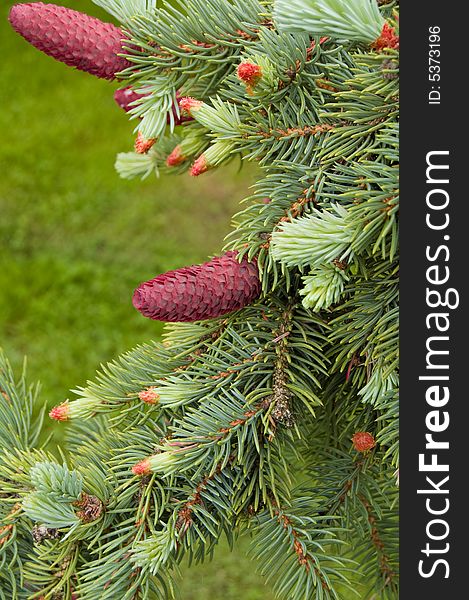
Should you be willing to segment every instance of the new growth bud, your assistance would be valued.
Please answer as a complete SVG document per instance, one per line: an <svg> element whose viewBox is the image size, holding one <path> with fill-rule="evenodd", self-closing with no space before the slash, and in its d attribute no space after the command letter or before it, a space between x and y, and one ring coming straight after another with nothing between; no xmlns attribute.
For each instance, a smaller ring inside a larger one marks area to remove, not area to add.
<svg viewBox="0 0 469 600"><path fill-rule="evenodd" d="M366 432L356 432L352 437L352 442L356 451L364 453L370 450L376 446L376 442L374 438L370 433Z"/></svg>
<svg viewBox="0 0 469 600"><path fill-rule="evenodd" d="M134 475L141 476L146 475L151 473L151 471L150 462L148 458L146 458L141 461L137 463L132 467L132 471Z"/></svg>
<svg viewBox="0 0 469 600"><path fill-rule="evenodd" d="M386 48L395 49L399 49L399 36L395 32L395 28L386 22L384 24L380 35L371 46L375 50L379 52Z"/></svg>
<svg viewBox="0 0 469 600"><path fill-rule="evenodd" d="M147 475L153 472L159 472L165 475L167 475L174 471L174 467L177 461L176 457L172 452L163 451L148 457L137 463L132 467L132 472L138 476Z"/></svg>
<svg viewBox="0 0 469 600"><path fill-rule="evenodd" d="M146 139L139 131L134 145L135 153L142 154L146 154L150 150L157 140L154 138L150 138Z"/></svg>
<svg viewBox="0 0 469 600"><path fill-rule="evenodd" d="M192 116L201 108L204 103L202 101L195 99L191 97L182 97L179 101L179 106L181 110L191 116Z"/></svg>
<svg viewBox="0 0 469 600"><path fill-rule="evenodd" d="M194 176L198 176L212 168L222 163L224 160L229 159L232 152L235 147L231 141L221 139L212 144L208 149L195 160L190 170L190 175Z"/></svg>
<svg viewBox="0 0 469 600"><path fill-rule="evenodd" d="M68 400L51 409L49 413L49 417L55 420L60 421L68 421L70 414L70 406Z"/></svg>
<svg viewBox="0 0 469 600"><path fill-rule="evenodd" d="M200 175L204 173L209 170L210 166L205 155L203 154L198 157L192 166L190 170L190 175L195 177Z"/></svg>
<svg viewBox="0 0 469 600"><path fill-rule="evenodd" d="M189 129L182 140L172 151L167 158L166 161L167 166L172 167L177 166L195 156L199 155L206 147L208 142L205 133L199 129Z"/></svg>
<svg viewBox="0 0 469 600"><path fill-rule="evenodd" d="M172 112L174 120L175 125L180 125L183 123L192 121L193 117L189 115L189 116L181 114L182 113L181 100L183 99L178 91L176 94L176 102L172 108ZM167 120L168 124L170 121L169 114Z"/></svg>
<svg viewBox="0 0 469 600"><path fill-rule="evenodd" d="M156 392L156 388L153 386L150 387L145 389L139 392L138 396L140 400L141 400L145 403L150 404L157 404L159 401L160 395Z"/></svg>
<svg viewBox="0 0 469 600"><path fill-rule="evenodd" d="M248 89L255 87L262 77L262 69L260 66L250 62L244 62L238 65L237 71L237 75L239 79L245 83Z"/></svg>
<svg viewBox="0 0 469 600"><path fill-rule="evenodd" d="M181 145L177 145L166 159L166 165L170 167L172 167L176 166L180 164L186 160L186 157L183 155Z"/></svg>
<svg viewBox="0 0 469 600"><path fill-rule="evenodd" d="M149 460L152 472L159 472L164 475L168 475L174 471L174 467L177 461L176 456L171 452L163 451L150 457Z"/></svg>

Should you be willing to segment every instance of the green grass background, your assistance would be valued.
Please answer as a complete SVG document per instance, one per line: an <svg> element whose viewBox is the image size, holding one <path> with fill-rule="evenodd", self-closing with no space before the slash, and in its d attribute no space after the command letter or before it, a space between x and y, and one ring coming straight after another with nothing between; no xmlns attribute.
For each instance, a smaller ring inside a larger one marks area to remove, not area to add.
<svg viewBox="0 0 469 600"><path fill-rule="evenodd" d="M253 181L253 171L238 172L236 165L196 178L184 176L130 182L119 179L113 168L115 154L132 149L134 126L111 98L117 86L68 68L33 49L10 29L6 16L13 2L7 1L0 9L0 174L0 343L18 371L25 354L28 358L29 379L42 381L42 396L51 407L68 397L70 389L92 378L99 365L138 344L161 335L161 324L144 319L131 305L132 291L137 285L163 271L199 262L220 252L224 235L229 231L230 218ZM213 562L186 570L180 587L180 600L268 600L274 595L255 572L253 564L246 556L244 542L232 553L223 543ZM60 3L110 21L107 15L88 0ZM64 425L50 425L56 444L61 442Z"/></svg>

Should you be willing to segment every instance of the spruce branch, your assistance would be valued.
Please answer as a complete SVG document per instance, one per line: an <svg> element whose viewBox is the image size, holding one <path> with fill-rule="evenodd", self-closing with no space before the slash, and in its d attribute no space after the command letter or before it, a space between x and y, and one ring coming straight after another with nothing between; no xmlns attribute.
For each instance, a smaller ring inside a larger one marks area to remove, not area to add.
<svg viewBox="0 0 469 600"><path fill-rule="evenodd" d="M317 599L340 599L331 584L331 576L348 585L347 575L351 570L352 563L346 559L332 555L326 560L320 558L324 547L333 547L339 543L336 534L338 529L327 525L328 516L312 518L308 516L315 502L310 498L297 496L289 508L283 508L273 504L273 514L265 512L258 515L251 553L254 558L259 562L261 571L268 580L273 580L275 594L280 597L284 596L295 600L309 597Z"/></svg>
<svg viewBox="0 0 469 600"><path fill-rule="evenodd" d="M280 30L289 31L306 31L311 35L323 35L342 40L358 41L372 43L379 37L384 24L384 20L380 13L376 0L294 0L290 2L283 0L274 0L274 17Z"/></svg>
<svg viewBox="0 0 469 600"><path fill-rule="evenodd" d="M33 416L34 410L38 408L38 396L40 389L39 385L28 386L26 379L26 361L24 361L22 373L20 379L16 381L10 364L0 347L0 436L4 448L9 451L18 450L25 450L36 447L41 433L42 423L45 412L45 406L39 409L35 418ZM3 462L0 453L0 464Z"/></svg>
<svg viewBox="0 0 469 600"><path fill-rule="evenodd" d="M124 24L131 25L136 16L142 17L146 16L150 18L153 15L157 5L157 0L93 0L93 3L101 7L116 18L120 22Z"/></svg>
<svg viewBox="0 0 469 600"><path fill-rule="evenodd" d="M275 259L280 260L288 266L316 266L336 260L350 259L353 255L351 244L353 233L353 223L350 223L348 212L341 205L333 205L332 210L325 212L315 210L309 215L292 222L285 222L281 224L278 231L274 232L272 239L271 250Z"/></svg>

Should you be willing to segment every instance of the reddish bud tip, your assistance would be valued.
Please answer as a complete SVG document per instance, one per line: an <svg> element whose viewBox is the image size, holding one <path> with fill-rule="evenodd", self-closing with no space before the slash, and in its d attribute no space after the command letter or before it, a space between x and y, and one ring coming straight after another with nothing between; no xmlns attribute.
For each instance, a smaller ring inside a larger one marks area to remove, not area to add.
<svg viewBox="0 0 469 600"><path fill-rule="evenodd" d="M140 154L146 154L156 142L156 138L151 138L147 139L143 137L143 135L139 132L136 139L134 147L136 152Z"/></svg>
<svg viewBox="0 0 469 600"><path fill-rule="evenodd" d="M254 87L262 77L262 71L261 67L253 63L249 62L243 62L238 66L237 71L237 75L239 79L245 83L248 87Z"/></svg>
<svg viewBox="0 0 469 600"><path fill-rule="evenodd" d="M183 97L179 99L179 106L181 110L189 114L196 112L200 109L204 102L198 100L191 97Z"/></svg>
<svg viewBox="0 0 469 600"><path fill-rule="evenodd" d="M359 452L366 452L370 450L376 446L376 442L374 438L370 433L366 432L356 432L352 437L352 442L355 449Z"/></svg>
<svg viewBox="0 0 469 600"><path fill-rule="evenodd" d="M140 391L138 395L139 399L148 404L157 404L159 400L160 396L159 395L156 391L155 387L152 386L148 388L141 391Z"/></svg>
<svg viewBox="0 0 469 600"><path fill-rule="evenodd" d="M69 417L69 411L70 409L68 401L66 401L56 406L49 411L49 417L55 420L60 421L67 421Z"/></svg>
<svg viewBox="0 0 469 600"><path fill-rule="evenodd" d="M206 158L204 154L201 154L197 159L192 166L190 170L190 175L195 177L200 175L208 170L209 168Z"/></svg>
<svg viewBox="0 0 469 600"><path fill-rule="evenodd" d="M390 26L390 24L386 22L383 26L381 34L379 38L374 42L371 47L375 50L380 51L386 48L399 49L399 36L395 32L395 28Z"/></svg>
<svg viewBox="0 0 469 600"><path fill-rule="evenodd" d="M181 148L178 144L174 149L167 158L166 161L167 166L171 167L176 166L180 164L186 160L186 158L182 153Z"/></svg>
<svg viewBox="0 0 469 600"><path fill-rule="evenodd" d="M180 125L183 123L188 122L193 120L193 116L188 116L181 114L182 110L180 103L182 98L178 91L176 94L176 103L173 105L172 110L175 125ZM167 120L169 124L170 121L169 115ZM176 110L178 106L179 110Z"/></svg>
<svg viewBox="0 0 469 600"><path fill-rule="evenodd" d="M132 471L134 475L141 476L146 475L151 473L150 460L147 458L137 463L132 467Z"/></svg>

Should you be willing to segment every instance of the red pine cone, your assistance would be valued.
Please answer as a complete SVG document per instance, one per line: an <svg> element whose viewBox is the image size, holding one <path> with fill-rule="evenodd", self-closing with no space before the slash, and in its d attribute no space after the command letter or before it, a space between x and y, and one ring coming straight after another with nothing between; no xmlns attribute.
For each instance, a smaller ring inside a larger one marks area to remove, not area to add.
<svg viewBox="0 0 469 600"><path fill-rule="evenodd" d="M114 94L114 98L119 107L123 109L125 112L129 112L135 106L131 106L131 103L150 94L141 94L135 91L131 87L127 87L116 90ZM182 116L179 110L179 117L175 106L173 104L172 111L175 125L179 125L185 122L194 120L189 116ZM176 98L177 104L181 98L177 92ZM168 125L170 122L170 117L168 113L167 120Z"/></svg>
<svg viewBox="0 0 469 600"><path fill-rule="evenodd" d="M147 95L135 92L130 86L125 88L117 89L114 94L114 99L117 104L121 108L126 112L128 112L134 107L129 105L133 102Z"/></svg>
<svg viewBox="0 0 469 600"><path fill-rule="evenodd" d="M122 41L126 36L121 30L112 24L103 22L98 19L65 7L39 2L26 4L18 4L12 7L9 16L9 20L13 28L37 49L66 64L104 79L114 79L116 73L128 67L132 63L116 55L122 52Z"/></svg>
<svg viewBox="0 0 469 600"><path fill-rule="evenodd" d="M237 252L229 252L201 265L186 267L165 273L147 282L141 284L135 291L133 297L133 304L144 316L157 320L171 322L187 322L214 318L239 309L249 304L259 296L261 288L256 263L243 258L241 264L237 259Z"/></svg>
<svg viewBox="0 0 469 600"><path fill-rule="evenodd" d="M365 432L356 432L352 437L352 442L355 449L359 452L366 452L370 450L376 446L376 442L372 434Z"/></svg>

